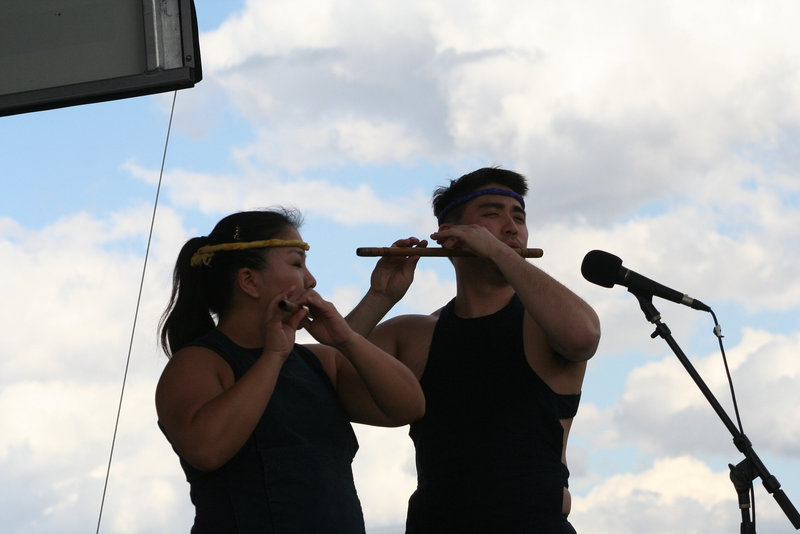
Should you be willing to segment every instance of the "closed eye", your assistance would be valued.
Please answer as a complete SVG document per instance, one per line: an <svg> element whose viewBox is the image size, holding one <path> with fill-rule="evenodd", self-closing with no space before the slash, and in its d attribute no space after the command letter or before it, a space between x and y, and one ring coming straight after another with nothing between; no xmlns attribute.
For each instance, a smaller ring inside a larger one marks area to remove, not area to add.
<svg viewBox="0 0 800 534"><path fill-rule="evenodd" d="M304 250L298 249L296 250L292 250L287 258L287 263L293 267L299 269L305 268L305 255Z"/></svg>

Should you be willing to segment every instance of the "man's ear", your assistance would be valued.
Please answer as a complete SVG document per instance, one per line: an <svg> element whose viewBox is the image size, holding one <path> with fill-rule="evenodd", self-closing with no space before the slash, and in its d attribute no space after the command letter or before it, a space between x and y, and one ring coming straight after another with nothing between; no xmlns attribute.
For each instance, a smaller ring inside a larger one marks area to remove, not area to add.
<svg viewBox="0 0 800 534"><path fill-rule="evenodd" d="M244 267L237 272L237 277L236 282L240 290L247 295L255 299L260 298L261 289L260 278L256 275L256 271L250 268Z"/></svg>

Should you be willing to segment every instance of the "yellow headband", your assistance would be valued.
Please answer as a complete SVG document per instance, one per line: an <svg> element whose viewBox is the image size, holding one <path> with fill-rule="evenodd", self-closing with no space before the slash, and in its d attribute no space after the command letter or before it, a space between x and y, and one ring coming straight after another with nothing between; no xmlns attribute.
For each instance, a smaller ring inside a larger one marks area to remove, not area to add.
<svg viewBox="0 0 800 534"><path fill-rule="evenodd" d="M190 262L190 266L197 266L201 264L208 266L213 256L216 251L233 250L239 250L253 248L280 247L298 247L309 251L309 245L305 242L298 240L269 239L269 240L254 241L248 242L236 242L213 245L209 245L201 247L192 255Z"/></svg>

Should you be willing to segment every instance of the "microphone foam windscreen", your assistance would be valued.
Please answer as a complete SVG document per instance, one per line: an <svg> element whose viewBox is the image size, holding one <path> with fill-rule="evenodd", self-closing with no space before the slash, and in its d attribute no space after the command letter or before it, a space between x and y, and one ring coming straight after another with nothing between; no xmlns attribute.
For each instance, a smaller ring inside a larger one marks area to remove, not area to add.
<svg viewBox="0 0 800 534"><path fill-rule="evenodd" d="M592 250L585 255L581 267L581 272L584 278L593 283L604 287L611 288L617 283L619 271L623 261L618 257L605 251L597 250Z"/></svg>

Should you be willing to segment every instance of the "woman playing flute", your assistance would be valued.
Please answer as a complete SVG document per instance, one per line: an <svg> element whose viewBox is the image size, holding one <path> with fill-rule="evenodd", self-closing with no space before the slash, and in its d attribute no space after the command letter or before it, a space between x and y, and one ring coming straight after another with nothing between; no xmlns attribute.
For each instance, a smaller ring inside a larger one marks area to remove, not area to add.
<svg viewBox="0 0 800 534"><path fill-rule="evenodd" d="M238 212L222 219L208 236L192 238L182 247L175 266L171 299L161 322L161 341L169 360L157 385L156 400L159 424L181 461L196 512L192 534L273 532L332 533L364 533L364 523L350 465L358 446L350 422L398 427L420 418L424 412L424 399L417 379L403 364L352 330L335 308L314 290L316 281L305 265L308 247L298 232L299 214L285 211ZM296 329L304 328L321 344L306 346L295 344Z"/></svg>

